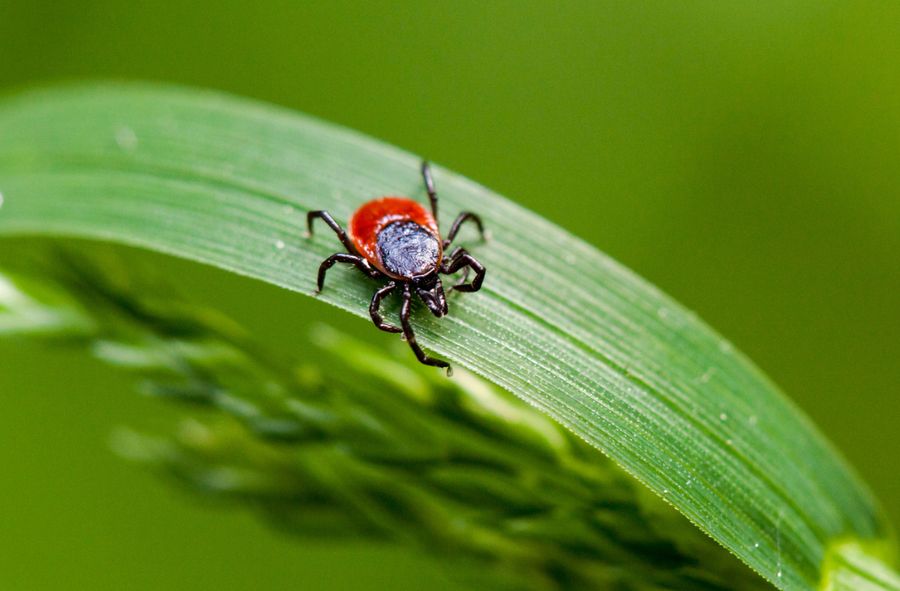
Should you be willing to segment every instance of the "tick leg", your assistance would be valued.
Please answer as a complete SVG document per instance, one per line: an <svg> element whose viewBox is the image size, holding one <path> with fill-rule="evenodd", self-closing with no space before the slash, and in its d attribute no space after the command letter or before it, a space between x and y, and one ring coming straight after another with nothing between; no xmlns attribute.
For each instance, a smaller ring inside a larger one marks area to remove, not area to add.
<svg viewBox="0 0 900 591"><path fill-rule="evenodd" d="M457 247L445 258L441 268L441 272L446 274L449 273L449 267L454 263L461 253L466 252L463 247ZM469 274L470 268L468 265L463 268L463 276L455 283L453 287L466 283Z"/></svg>
<svg viewBox="0 0 900 591"><path fill-rule="evenodd" d="M407 342L421 364L444 368L448 368L449 375L449 364L445 361L427 356L417 343L415 336L409 321L412 296L408 284L404 284L403 299L400 315L403 333Z"/></svg>
<svg viewBox="0 0 900 591"><path fill-rule="evenodd" d="M470 265L463 268L463 274L461 278L452 286L452 290L461 291L456 288L465 284L468 280L469 273L471 269Z"/></svg>
<svg viewBox="0 0 900 591"><path fill-rule="evenodd" d="M394 291L397 286L396 282L391 282L374 293L369 309L370 315L375 325L381 330L393 333L400 333L404 331L401 328L384 321L379 311L382 300Z"/></svg>
<svg viewBox="0 0 900 591"><path fill-rule="evenodd" d="M450 264L454 263L456 259L460 256L461 253L466 252L463 247L456 247L450 254L445 257L444 262L444 267L449 267Z"/></svg>
<svg viewBox="0 0 900 591"><path fill-rule="evenodd" d="M432 175L429 163L424 159L421 164L421 172L429 199L433 216L436 223L438 223L438 200Z"/></svg>
<svg viewBox="0 0 900 591"><path fill-rule="evenodd" d="M454 240L460 228L465 222L470 221L474 222L476 225L482 240L485 240L485 234L482 222L479 216L471 212L461 212L454 221L447 236L443 244L443 248L447 248Z"/></svg>
<svg viewBox="0 0 900 591"><path fill-rule="evenodd" d="M478 291L481 287L486 274L486 270L484 266L467 252L463 249L457 249L451 258L449 263L443 270L444 273L451 274L463 268L470 268L475 271L475 277L471 283L460 282L453 286L453 289L462 292L473 292Z"/></svg>
<svg viewBox="0 0 900 591"><path fill-rule="evenodd" d="M337 253L332 255L322 262L319 268L317 283L317 293L323 289L326 272L337 263L346 263L354 265L371 278L378 278L382 275L376 270L371 268L366 260L358 255L345 253Z"/></svg>
<svg viewBox="0 0 900 591"><path fill-rule="evenodd" d="M357 254L357 250L343 229L327 211L319 210L317 211L310 211L307 215L308 237L313 236L313 221L317 218L321 219L334 231L349 253L353 254Z"/></svg>

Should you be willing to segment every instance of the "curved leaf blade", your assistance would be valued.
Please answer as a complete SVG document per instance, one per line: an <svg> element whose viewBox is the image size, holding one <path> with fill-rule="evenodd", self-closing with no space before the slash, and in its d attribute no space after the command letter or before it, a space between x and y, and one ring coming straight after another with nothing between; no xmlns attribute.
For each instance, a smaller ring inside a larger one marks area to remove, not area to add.
<svg viewBox="0 0 900 591"><path fill-rule="evenodd" d="M451 300L452 316L438 321L420 313L415 321L422 342L435 352L469 368L533 404L612 458L780 589L817 588L827 547L836 539L887 540L892 535L873 498L821 435L758 369L694 315L587 244L507 200L449 171L435 168L444 224L462 209L478 210L494 238L486 245L462 237L490 271L483 291ZM311 240L302 238L303 213L312 209L328 209L342 222L365 199L385 193L423 197L417 157L350 131L276 108L212 93L158 87L110 85L36 91L7 100L0 108L0 195L0 235L49 234L108 240L143 247L213 265L297 291L311 293L318 263L340 245L324 231ZM363 317L374 286L352 273L333 271L322 299Z"/></svg>
<svg viewBox="0 0 900 591"><path fill-rule="evenodd" d="M822 591L900 591L900 578L897 574L886 567L874 557L880 553L877 548L869 549L854 541L843 541L835 544L826 558L825 569L821 587Z"/></svg>

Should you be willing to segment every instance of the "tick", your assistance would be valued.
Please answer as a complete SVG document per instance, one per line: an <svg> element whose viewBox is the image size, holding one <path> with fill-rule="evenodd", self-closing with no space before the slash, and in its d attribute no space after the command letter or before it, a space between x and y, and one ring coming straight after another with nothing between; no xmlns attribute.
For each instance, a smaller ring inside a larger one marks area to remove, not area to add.
<svg viewBox="0 0 900 591"><path fill-rule="evenodd" d="M442 238L438 223L438 199L429 165L423 161L421 172L430 203L430 212L420 204L406 197L386 196L369 201L356 210L349 222L349 233L342 228L327 211L312 211L307 214L308 235L312 236L314 219L321 218L335 233L348 252L332 254L320 264L317 280L317 294L323 289L326 272L337 263L350 263L372 279L387 280L386 284L374 293L369 308L370 317L377 328L390 333L402 333L419 361L427 365L450 369L446 361L427 356L418 344L410 323L411 304L414 297L419 297L435 317L447 315L448 306L440 275L448 275L463 270L463 276L451 289L462 292L476 292L481 288L486 272L485 267L460 246L446 254L462 225L471 220L484 240L484 229L480 217L470 212L461 212L451 226L446 238ZM382 300L399 289L402 295L399 327L385 321L379 312ZM467 282L470 268L475 273L474 280Z"/></svg>

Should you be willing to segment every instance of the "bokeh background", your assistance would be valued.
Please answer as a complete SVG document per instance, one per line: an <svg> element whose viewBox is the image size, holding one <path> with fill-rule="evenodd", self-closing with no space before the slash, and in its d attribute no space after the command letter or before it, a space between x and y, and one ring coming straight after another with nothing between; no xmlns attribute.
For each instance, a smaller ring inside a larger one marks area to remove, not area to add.
<svg viewBox="0 0 900 591"><path fill-rule="evenodd" d="M890 1L797 0L670 2L427 1L378 2L204 1L179 3L70 0L21 2L0 0L0 91L58 79L108 78L149 79L218 88L295 108L363 131L442 163L524 204L606 251L699 313L764 368L840 447L900 524L900 480L896 464L900 438L900 145L900 4ZM400 550L359 543L301 543L278 536L248 514L206 506L113 455L107 442L113 426L156 420L166 412L159 402L134 395L128 379L75 352L0 341L0 589L423 589L457 589L435 562ZM224 309L277 345L303 355L310 319L324 319L370 338L388 338L326 306L262 285L157 256L128 253L175 277L189 296Z"/></svg>

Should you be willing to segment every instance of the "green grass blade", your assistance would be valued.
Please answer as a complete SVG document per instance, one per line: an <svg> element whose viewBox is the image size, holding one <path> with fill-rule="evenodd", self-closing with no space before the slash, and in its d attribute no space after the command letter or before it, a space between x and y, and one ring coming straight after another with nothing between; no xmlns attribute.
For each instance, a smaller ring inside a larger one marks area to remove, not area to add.
<svg viewBox="0 0 900 591"><path fill-rule="evenodd" d="M821 591L900 591L900 577L872 556L880 553L876 547L873 551L868 551L859 543L851 541L838 543L831 549L826 560Z"/></svg>
<svg viewBox="0 0 900 591"><path fill-rule="evenodd" d="M439 167L435 169L444 225L462 209L478 210L494 238L480 245L470 233L460 238L490 270L483 291L451 300L452 315L439 321L418 313L415 323L422 343L438 354L467 367L535 405L606 454L774 584L783 589L817 589L827 548L837 539L890 540L890 531L874 500L821 435L758 369L691 313L584 242L484 188ZM135 245L213 265L304 293L312 293L317 263L340 246L331 234L322 231L314 240L303 239L303 214L310 209L328 209L342 222L364 199L388 193L424 198L416 156L343 129L279 109L211 93L137 85L50 89L7 99L0 107L0 235L37 234L86 237ZM334 270L321 299L364 317L373 285L350 271Z"/></svg>
<svg viewBox="0 0 900 591"><path fill-rule="evenodd" d="M404 545L410 552L430 551L464 588L525 591L612 589L632 591L761 591L772 587L597 451L516 397L458 368L453 381L416 361L401 341L377 348L317 324L300 356L272 350L267 342L213 310L184 301L157 280L155 270L66 254L43 258L32 248L27 272L0 277L39 308L63 317L81 313L91 326L73 339L66 326L23 334L88 351L98 360L135 376L140 392L182 407L184 416L168 434L158 434L159 416L137 430L120 430L113 439L113 449L208 499L217 498L260 514L282 532L320 542L349 538ZM24 329L35 323L31 308L17 307L9 312ZM310 347L326 360L309 359Z"/></svg>

